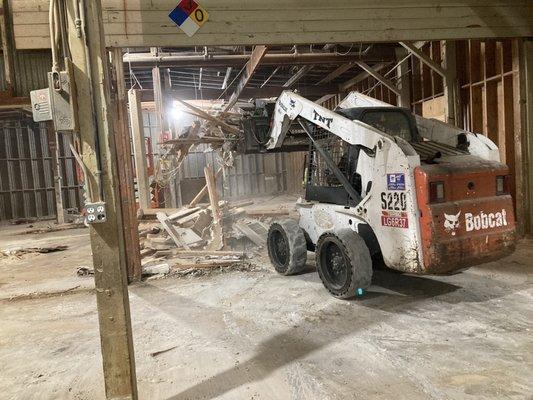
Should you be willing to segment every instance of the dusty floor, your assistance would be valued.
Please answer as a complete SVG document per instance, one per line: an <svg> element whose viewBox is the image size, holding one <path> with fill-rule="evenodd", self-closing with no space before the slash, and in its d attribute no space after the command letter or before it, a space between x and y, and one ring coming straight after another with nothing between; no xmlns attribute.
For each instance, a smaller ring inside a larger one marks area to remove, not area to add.
<svg viewBox="0 0 533 400"><path fill-rule="evenodd" d="M417 277L376 270L373 286L365 298L347 302L333 299L321 285L310 258L308 272L291 278L279 276L268 267L251 272L229 272L200 277L159 280L131 287L130 291L139 393L143 399L533 399L533 239L521 241L517 253L501 262L486 264L450 277ZM0 226L0 249L29 238L34 245L45 243L68 244L70 248L64 252L0 259L0 399L100 399L104 398L96 308L92 278L78 278L75 273L77 267L91 263L86 229L27 236L13 235L25 227ZM150 354L169 349L158 355Z"/></svg>

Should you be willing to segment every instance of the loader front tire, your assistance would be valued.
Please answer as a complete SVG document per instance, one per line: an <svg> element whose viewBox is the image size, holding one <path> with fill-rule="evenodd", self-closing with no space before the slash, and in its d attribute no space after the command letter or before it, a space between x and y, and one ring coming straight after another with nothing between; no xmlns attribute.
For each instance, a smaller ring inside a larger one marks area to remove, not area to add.
<svg viewBox="0 0 533 400"><path fill-rule="evenodd" d="M334 233L326 233L318 239L316 256L317 268L320 278L325 286L333 296L342 299L348 299L354 297L370 286L372 278L372 262L369 250L362 237L350 229L344 229Z"/></svg>
<svg viewBox="0 0 533 400"><path fill-rule="evenodd" d="M267 244L269 256L272 263L277 272L283 275L292 275L300 272L304 269L307 258L307 245L304 233L295 220L290 219L286 219L281 221L273 223L270 227L268 234Z"/></svg>

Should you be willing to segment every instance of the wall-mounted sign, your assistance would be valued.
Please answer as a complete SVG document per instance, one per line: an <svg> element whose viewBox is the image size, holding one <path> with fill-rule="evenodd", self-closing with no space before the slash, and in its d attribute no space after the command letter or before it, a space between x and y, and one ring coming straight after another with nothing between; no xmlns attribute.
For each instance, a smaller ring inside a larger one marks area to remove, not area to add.
<svg viewBox="0 0 533 400"><path fill-rule="evenodd" d="M175 22L178 26L187 36L192 37L207 20L209 15L207 11L200 6L193 0L181 0L176 7L169 15L170 19Z"/></svg>

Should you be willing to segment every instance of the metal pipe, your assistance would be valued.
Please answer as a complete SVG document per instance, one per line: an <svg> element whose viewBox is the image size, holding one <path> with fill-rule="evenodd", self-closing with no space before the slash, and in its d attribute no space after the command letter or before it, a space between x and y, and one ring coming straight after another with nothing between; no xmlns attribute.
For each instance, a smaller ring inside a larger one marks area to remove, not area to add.
<svg viewBox="0 0 533 400"><path fill-rule="evenodd" d="M152 67L156 65L162 67L202 67L210 66L214 67L233 66L242 66L250 59L249 55L210 54L207 58L203 54L199 55L176 55L160 54L156 56L144 53L131 53L124 55L124 62L130 64L132 68L145 68ZM394 58L394 51L373 54L371 53L365 54L358 52L354 52L342 55L338 55L330 52L326 53L303 53L267 54L263 57L261 65L277 65L287 63L292 65L313 64L325 64L330 63L335 64L356 61L387 61Z"/></svg>

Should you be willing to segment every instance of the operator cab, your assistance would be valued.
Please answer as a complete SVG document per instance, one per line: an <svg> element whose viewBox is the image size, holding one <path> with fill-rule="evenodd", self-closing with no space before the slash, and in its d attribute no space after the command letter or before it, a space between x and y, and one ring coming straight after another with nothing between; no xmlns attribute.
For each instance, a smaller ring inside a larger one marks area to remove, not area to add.
<svg viewBox="0 0 533 400"><path fill-rule="evenodd" d="M336 110L336 113L351 120L358 120L379 130L393 137L399 137L410 143L415 142L420 142L421 138L417 128L415 119L411 112L407 109L395 107L356 107Z"/></svg>

